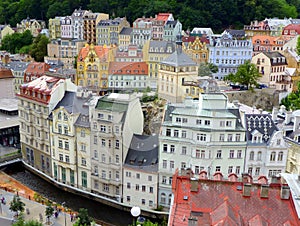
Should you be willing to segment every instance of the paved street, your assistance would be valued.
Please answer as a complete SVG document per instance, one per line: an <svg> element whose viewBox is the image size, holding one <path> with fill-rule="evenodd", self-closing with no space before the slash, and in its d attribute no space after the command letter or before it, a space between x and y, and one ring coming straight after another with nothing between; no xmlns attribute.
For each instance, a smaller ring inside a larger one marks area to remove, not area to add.
<svg viewBox="0 0 300 226"><path fill-rule="evenodd" d="M2 190L0 190L0 197L4 196L5 200L6 200L6 204L0 204L0 225L3 226L9 226L12 224L12 220L15 213L9 210L9 204L13 197L13 194ZM33 219L40 220L39 214L40 215L41 214L43 219L42 220L43 224L46 225L45 210L46 206L43 205L39 203L21 197L22 201L26 204L25 209L28 208L30 213L26 215L26 211L24 211L25 220ZM61 212L56 219L53 215L50 220L53 224L51 225L56 226L69 226L73 225L74 221L72 224L69 213L65 215L65 213Z"/></svg>

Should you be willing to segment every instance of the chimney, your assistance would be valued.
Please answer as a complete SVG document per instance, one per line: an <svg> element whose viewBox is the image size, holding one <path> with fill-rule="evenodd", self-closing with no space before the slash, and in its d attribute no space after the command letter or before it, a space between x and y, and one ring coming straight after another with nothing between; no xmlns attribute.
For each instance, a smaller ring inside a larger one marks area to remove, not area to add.
<svg viewBox="0 0 300 226"><path fill-rule="evenodd" d="M263 198L268 198L269 189L269 185L265 185L265 184L261 186L260 197Z"/></svg>
<svg viewBox="0 0 300 226"><path fill-rule="evenodd" d="M291 121L292 116L292 112L291 111L287 111L285 117L285 124L288 125Z"/></svg>
<svg viewBox="0 0 300 226"><path fill-rule="evenodd" d="M221 180L223 180L223 176L221 172L216 172L213 176L213 180L223 181Z"/></svg>
<svg viewBox="0 0 300 226"><path fill-rule="evenodd" d="M288 200L290 196L290 189L288 185L282 185L280 195L281 199Z"/></svg>
<svg viewBox="0 0 300 226"><path fill-rule="evenodd" d="M207 172L203 170L199 173L199 179L208 179L207 174Z"/></svg>
<svg viewBox="0 0 300 226"><path fill-rule="evenodd" d="M275 121L277 119L278 109L275 107L273 107L272 112L272 120Z"/></svg>
<svg viewBox="0 0 300 226"><path fill-rule="evenodd" d="M229 173L228 180L232 182L237 182L238 177L235 173L231 173L230 175Z"/></svg>
<svg viewBox="0 0 300 226"><path fill-rule="evenodd" d="M243 196L251 196L251 184L244 184L243 187Z"/></svg>
<svg viewBox="0 0 300 226"><path fill-rule="evenodd" d="M192 179L191 177L191 192L198 192L198 179L193 177Z"/></svg>

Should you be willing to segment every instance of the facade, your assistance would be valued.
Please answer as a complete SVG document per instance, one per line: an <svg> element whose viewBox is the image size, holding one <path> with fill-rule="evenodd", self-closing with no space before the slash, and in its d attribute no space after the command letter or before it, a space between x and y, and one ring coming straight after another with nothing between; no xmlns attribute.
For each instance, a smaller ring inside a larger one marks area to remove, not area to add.
<svg viewBox="0 0 300 226"><path fill-rule="evenodd" d="M199 36L190 36L190 39L184 39L186 40L190 40L187 42L183 42L183 51L192 59L198 64L202 63L207 63L209 59L209 50L207 45L208 43L208 39L204 38L200 38Z"/></svg>
<svg viewBox="0 0 300 226"><path fill-rule="evenodd" d="M274 87L278 90L292 90L292 81L289 75L288 77L286 71L287 63L285 57L281 53L277 52L262 52L264 53L260 53L252 58L251 63L252 63L258 66L257 67L262 76L260 79L260 82L269 86Z"/></svg>
<svg viewBox="0 0 300 226"><path fill-rule="evenodd" d="M18 96L19 102L19 107L20 133L21 149L24 161L28 164L52 177L52 165L51 160L52 156L50 138L50 130L48 118L51 112L55 107L59 101L63 98L66 91L76 91L75 85L68 79L63 79L46 76L42 76L26 84L21 85L20 92Z"/></svg>
<svg viewBox="0 0 300 226"><path fill-rule="evenodd" d="M216 171L224 175L232 173L239 175L243 173L245 150L246 152L245 131L240 122L239 109L229 107L227 98L224 94L216 93L199 94L199 101L194 101L190 98L186 98L185 102L181 104L167 104L165 111L159 139L159 205L167 207L170 205L172 194L171 189L172 181L172 177L176 169L185 169L189 168L194 172L196 177L200 172L204 170L208 173L208 177L212 177Z"/></svg>
<svg viewBox="0 0 300 226"><path fill-rule="evenodd" d="M14 77L12 71L9 69L4 67L0 67L0 97L3 98L11 98L15 97L14 86Z"/></svg>
<svg viewBox="0 0 300 226"><path fill-rule="evenodd" d="M100 194L109 198L122 202L123 195L123 191L122 187L123 183L123 165L127 155L133 135L134 134L142 134L143 128L143 116L139 100L136 96L127 94L119 94L113 93L99 98L91 112L90 118L91 122L91 148L90 150L92 175L91 178L91 188L93 193Z"/></svg>
<svg viewBox="0 0 300 226"><path fill-rule="evenodd" d="M118 62L142 62L143 60L143 53L136 45L130 44L128 46L124 47L123 46L118 48L116 52L115 61Z"/></svg>
<svg viewBox="0 0 300 226"><path fill-rule="evenodd" d="M126 18L127 17L122 18L118 17L113 19L102 20L97 24L96 31L96 35L97 39L96 41L97 45L118 45L119 41L119 37L121 32L124 27L130 27L130 25Z"/></svg>
<svg viewBox="0 0 300 226"><path fill-rule="evenodd" d="M151 39L152 35L152 21L155 19L151 18L147 18L143 17L144 18L139 18L134 21L133 24L133 29L131 35L131 43L137 45L138 45L139 48L142 48L146 41Z"/></svg>
<svg viewBox="0 0 300 226"><path fill-rule="evenodd" d="M148 64L148 68L150 83L150 87L153 89L157 89L158 74L160 65L160 63L174 53L176 46L175 48L175 43L170 41L158 41L150 40L145 43L145 44L143 48L144 61Z"/></svg>
<svg viewBox="0 0 300 226"><path fill-rule="evenodd" d="M96 13L88 12L84 17L84 24L83 28L84 32L83 38L90 44L96 44L97 42L96 29L97 31L97 24L102 20L107 20L109 19L109 15L108 14L100 13Z"/></svg>
<svg viewBox="0 0 300 226"><path fill-rule="evenodd" d="M197 81L198 74L197 71L197 64L188 56L182 51L182 45L181 41L177 41L177 48L175 52L174 52L167 58L161 62L158 74L158 79L157 88L159 97L167 100L173 103L178 103L182 102L187 93L183 84L188 81L190 82Z"/></svg>
<svg viewBox="0 0 300 226"><path fill-rule="evenodd" d="M72 17L68 16L64 17L61 17L61 21L60 19L61 25L61 38L64 39L72 39L73 37L73 24Z"/></svg>
<svg viewBox="0 0 300 226"><path fill-rule="evenodd" d="M267 177L270 182L272 177L284 172L285 172L288 153L288 147L284 139L282 131L279 131L272 119L272 115L268 114L245 114L245 123L247 143L247 152L245 158L245 172L252 176L253 180L257 181L260 176L263 175Z"/></svg>
<svg viewBox="0 0 300 226"><path fill-rule="evenodd" d="M218 72L213 74L214 79L223 80L225 76L231 73L236 73L239 65L244 64L246 60L251 60L253 51L253 48L251 40L247 40L241 39L242 40L233 39L231 35L224 34L222 37L214 39L210 39L210 44L209 51L210 49L209 58L209 63L212 63L218 67Z"/></svg>
<svg viewBox="0 0 300 226"><path fill-rule="evenodd" d="M252 37L253 51L253 55L255 55L261 52L271 52L278 51L282 52L283 51L283 47L286 42L282 37L283 36L276 37L272 36L260 35L256 35Z"/></svg>
<svg viewBox="0 0 300 226"><path fill-rule="evenodd" d="M182 24L178 21L180 20L174 20L172 21L170 20L166 22L164 26L163 40L166 41L170 41L174 42L178 39L176 39L177 35L182 33Z"/></svg>
<svg viewBox="0 0 300 226"><path fill-rule="evenodd" d="M49 71L50 67L50 65L46 63L38 62L32 62L28 64L27 69L26 69L24 74L24 78L23 82L26 83L30 82L36 79L37 78L41 77L45 73Z"/></svg>
<svg viewBox="0 0 300 226"><path fill-rule="evenodd" d="M61 38L61 17L57 17L49 19L49 36L50 40L57 39Z"/></svg>
<svg viewBox="0 0 300 226"><path fill-rule="evenodd" d="M288 40L292 39L296 36L300 34L300 24L290 24L286 26L285 26L282 31L282 35L284 39Z"/></svg>
<svg viewBox="0 0 300 226"><path fill-rule="evenodd" d="M31 30L30 31L33 36L34 37L38 36L38 35L42 29L46 28L46 26L45 21L41 20L31 19L29 17L25 19L24 19L19 23L17 23L16 27L16 31L20 33L22 33L27 30Z"/></svg>
<svg viewBox="0 0 300 226"><path fill-rule="evenodd" d="M235 174L231 175L231 181L223 180L222 178L211 180L204 177L198 180L190 174L177 172L174 176L172 188L174 195L174 199L172 207L170 211L168 223L169 226L174 225L188 226L193 225L236 225L300 225L299 221L298 200L291 196L300 190L295 188L296 178L291 182L286 179L291 186L291 188L285 183L281 177L273 179L269 185L263 177L259 183L254 183L246 177L237 177Z"/></svg>
<svg viewBox="0 0 300 226"><path fill-rule="evenodd" d="M256 35L267 35L267 36L271 35L271 31L270 26L269 26L267 21L260 21L254 20L256 21L251 21L250 25L244 25L244 29L247 37L250 38Z"/></svg>
<svg viewBox="0 0 300 226"><path fill-rule="evenodd" d="M0 43L1 45L1 40L3 40L3 38L7 35L12 35L15 31L9 26L11 25L0 25Z"/></svg>
<svg viewBox="0 0 300 226"><path fill-rule="evenodd" d="M87 145L87 149L83 150L80 148L86 143L81 143L77 138L77 125L84 116L88 122L89 105L86 104L90 96L80 95L83 93L77 92L72 92L66 91L62 99L58 103L52 111L49 117L50 131L51 155L52 165L52 174L55 180L62 183L82 189L90 187L90 182L88 182L88 178L90 178L90 167L84 171L79 171L78 165L85 167L88 165L86 160L82 156L82 152L90 150L88 141ZM85 178L84 174L88 175Z"/></svg>
<svg viewBox="0 0 300 226"><path fill-rule="evenodd" d="M144 62L111 62L109 65L109 80L108 78L109 85L109 89L113 92L122 92L138 90L144 90L148 87L150 87L148 76L148 65Z"/></svg>
<svg viewBox="0 0 300 226"><path fill-rule="evenodd" d="M211 28L203 28L195 27L190 33L191 36L209 37L213 36L214 34Z"/></svg>
<svg viewBox="0 0 300 226"><path fill-rule="evenodd" d="M49 56L45 57L45 62L52 61L56 62L56 64L62 63L63 64L63 68L68 69L74 68L75 62L75 58L78 54L81 49L82 48L83 48L86 43L86 41L85 40L73 39L54 39L56 40L51 40L51 41L47 46L47 51L48 55Z"/></svg>
<svg viewBox="0 0 300 226"><path fill-rule="evenodd" d="M120 32L119 37L119 41L118 46L122 48L124 48L128 46L131 42L130 40L132 31L132 28L130 27L123 27L121 31Z"/></svg>
<svg viewBox="0 0 300 226"><path fill-rule="evenodd" d="M19 93L20 91L20 87L24 82L24 75L25 71L27 68L29 64L28 62L17 62L11 61L7 66L11 71L13 75L14 79L14 90L15 94Z"/></svg>
<svg viewBox="0 0 300 226"><path fill-rule="evenodd" d="M164 32L164 27L168 21L174 21L173 15L170 13L159 13L159 14L155 16L154 20L152 22L152 40L158 40L162 41L163 40Z"/></svg>
<svg viewBox="0 0 300 226"><path fill-rule="evenodd" d="M72 30L73 37L74 39L83 40L84 38L84 18L86 14L91 13L91 11L84 10L80 9L75 9L71 16L73 23L73 32Z"/></svg>
<svg viewBox="0 0 300 226"><path fill-rule="evenodd" d="M296 69L295 70L295 72L294 76L291 77L292 81L292 91L294 92L298 90L298 85L297 85L300 80L300 58L298 54L296 53L295 49L286 49L283 51L283 55L285 56L288 66L287 64L287 67Z"/></svg>
<svg viewBox="0 0 300 226"><path fill-rule="evenodd" d="M133 135L129 150L124 163L123 184L123 203L132 206L139 206L143 209L148 209L150 210L158 208L157 202L158 186L157 188L158 180L158 135L149 136L141 135Z"/></svg>
<svg viewBox="0 0 300 226"><path fill-rule="evenodd" d="M108 75L109 63L114 61L114 58L116 47L98 46L90 45L86 44L86 46L81 49L78 55L77 62L77 70L75 82L78 86L82 86L94 91L101 92L106 92L108 87Z"/></svg>

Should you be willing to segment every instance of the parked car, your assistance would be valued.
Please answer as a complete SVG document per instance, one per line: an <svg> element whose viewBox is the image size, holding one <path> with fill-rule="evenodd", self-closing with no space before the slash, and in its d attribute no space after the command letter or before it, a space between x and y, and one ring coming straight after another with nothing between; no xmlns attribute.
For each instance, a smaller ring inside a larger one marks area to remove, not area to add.
<svg viewBox="0 0 300 226"><path fill-rule="evenodd" d="M233 88L231 89L238 90L248 90L247 86L238 84L234 84L232 83L229 85Z"/></svg>
<svg viewBox="0 0 300 226"><path fill-rule="evenodd" d="M259 84L255 87L259 89L268 88L268 86L264 84Z"/></svg>

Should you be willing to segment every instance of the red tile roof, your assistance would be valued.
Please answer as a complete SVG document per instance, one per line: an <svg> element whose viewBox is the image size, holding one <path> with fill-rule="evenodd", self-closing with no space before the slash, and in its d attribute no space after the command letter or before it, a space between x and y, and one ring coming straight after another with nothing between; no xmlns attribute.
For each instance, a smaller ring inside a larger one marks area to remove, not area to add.
<svg viewBox="0 0 300 226"><path fill-rule="evenodd" d="M111 62L109 65L109 74L111 75L115 74L120 75L148 75L148 65L144 62Z"/></svg>
<svg viewBox="0 0 300 226"><path fill-rule="evenodd" d="M105 58L107 59L108 54L110 49L110 47L106 46L94 46L93 44L89 45L88 44L80 50L77 60L80 61L84 60L88 55L90 51L94 50L98 58L102 59Z"/></svg>
<svg viewBox="0 0 300 226"><path fill-rule="evenodd" d="M14 77L10 69L4 68L0 68L0 79L14 78Z"/></svg>
<svg viewBox="0 0 300 226"><path fill-rule="evenodd" d="M166 22L171 14L172 13L159 13L156 18L156 20L161 20Z"/></svg>
<svg viewBox="0 0 300 226"><path fill-rule="evenodd" d="M288 200L281 199L280 195L281 189L281 184L270 184L267 198L260 198L261 184L251 184L250 196L243 196L243 182L220 181L216 181L205 179L191 181L189 176L179 176L177 172L173 177L172 189L174 196L174 204L171 208L169 225L188 225L188 217L193 216L197 219L197 225L273 225L300 225L291 196ZM196 182L197 191L191 191L192 183ZM208 224L207 214L210 215Z"/></svg>
<svg viewBox="0 0 300 226"><path fill-rule="evenodd" d="M27 74L32 74L41 76L42 75L46 72L48 72L50 68L50 65L46 63L42 62L33 62L29 63L27 68L25 72Z"/></svg>
<svg viewBox="0 0 300 226"><path fill-rule="evenodd" d="M291 35L296 36L298 34L300 34L300 24L291 24L287 25L287 26L283 28L282 33L282 35ZM291 31L295 31L297 33L292 33ZM288 31L288 33L286 34L285 30L286 31Z"/></svg>

